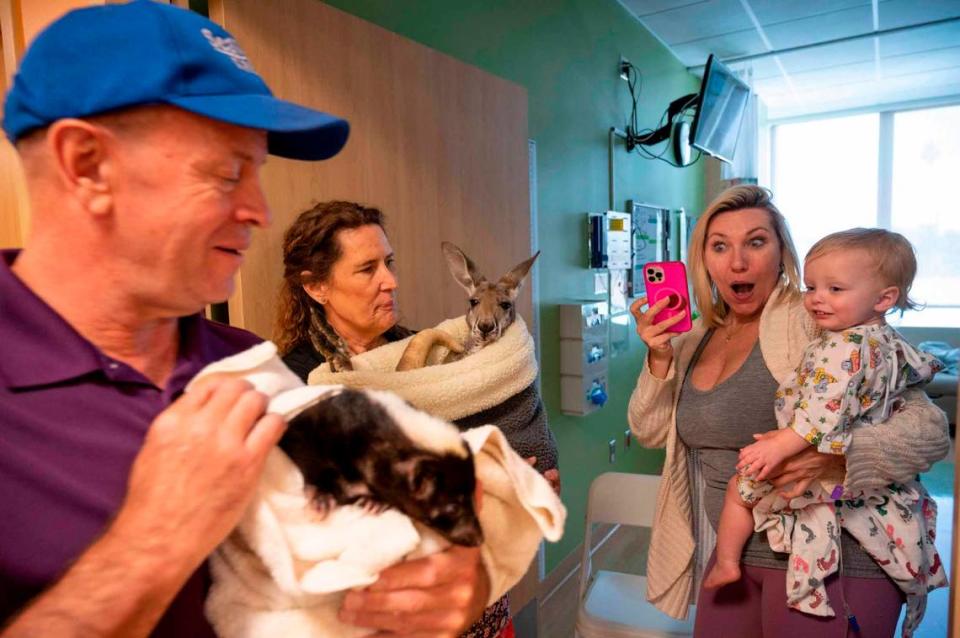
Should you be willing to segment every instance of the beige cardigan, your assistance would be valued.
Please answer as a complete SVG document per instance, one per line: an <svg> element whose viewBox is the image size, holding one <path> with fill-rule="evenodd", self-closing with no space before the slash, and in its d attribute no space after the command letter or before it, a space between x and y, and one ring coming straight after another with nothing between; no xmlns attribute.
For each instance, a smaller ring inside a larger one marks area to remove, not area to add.
<svg viewBox="0 0 960 638"><path fill-rule="evenodd" d="M628 418L632 431L641 445L651 448L666 448L666 456L660 484L648 558L648 600L661 610L676 618L685 618L693 598L695 540L692 531L693 512L687 462L688 450L676 434L676 409L683 380L695 351L707 330L699 319L691 331L674 339L674 358L664 380L653 377L646 361L628 406ZM895 422L894 428L860 428L855 433L847 457L846 485L853 490L881 486L893 481L904 481L927 469L950 451L946 416L918 391L912 391L907 395L907 407L889 420ZM802 352L817 330L804 309L799 297L790 298L779 288L771 296L762 312L759 329L760 348L765 364L779 384L787 380L800 360Z"/></svg>

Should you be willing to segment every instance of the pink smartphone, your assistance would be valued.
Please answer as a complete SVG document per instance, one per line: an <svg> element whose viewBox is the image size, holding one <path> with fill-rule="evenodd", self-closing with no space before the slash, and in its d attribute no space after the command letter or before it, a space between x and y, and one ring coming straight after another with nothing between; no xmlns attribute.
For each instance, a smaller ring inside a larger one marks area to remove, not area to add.
<svg viewBox="0 0 960 638"><path fill-rule="evenodd" d="M644 264L643 273L649 307L666 297L670 299L668 306L658 313L654 318L654 323L659 323L685 310L686 316L667 330L671 332L682 333L690 330L692 326L689 291L685 267L681 261L663 261Z"/></svg>

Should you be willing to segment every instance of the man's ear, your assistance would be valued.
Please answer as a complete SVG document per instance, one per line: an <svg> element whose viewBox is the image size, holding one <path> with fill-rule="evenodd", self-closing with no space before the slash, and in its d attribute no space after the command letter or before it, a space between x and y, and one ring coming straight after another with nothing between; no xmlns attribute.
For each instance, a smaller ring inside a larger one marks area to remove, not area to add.
<svg viewBox="0 0 960 638"><path fill-rule="evenodd" d="M881 290L877 298L874 308L875 311L885 313L896 305L900 296L900 289L896 286L890 286Z"/></svg>
<svg viewBox="0 0 960 638"><path fill-rule="evenodd" d="M89 212L95 215L104 215L110 212L113 206L113 194L109 179L107 138L109 134L104 128L83 120L70 118L56 121L48 129L46 142L54 160L57 177L65 190L74 195Z"/></svg>

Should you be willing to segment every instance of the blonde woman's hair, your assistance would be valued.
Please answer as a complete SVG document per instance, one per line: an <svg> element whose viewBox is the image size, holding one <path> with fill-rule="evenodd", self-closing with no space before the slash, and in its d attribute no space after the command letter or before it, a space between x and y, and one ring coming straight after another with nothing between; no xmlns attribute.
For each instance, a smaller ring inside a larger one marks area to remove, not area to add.
<svg viewBox="0 0 960 638"><path fill-rule="evenodd" d="M909 295L917 269L916 253L913 246L904 236L898 233L878 228L854 228L828 235L816 242L805 257L805 263L839 250L863 250L872 258L876 272L886 286L896 286L899 290L899 295L894 308L902 310L917 309L919 306Z"/></svg>
<svg viewBox="0 0 960 638"><path fill-rule="evenodd" d="M717 327L723 324L730 309L718 292L705 266L704 257L708 227L715 216L725 213L755 208L765 210L768 214L779 243L781 257L780 268L781 285L787 295L800 297L800 281L799 260L785 218L774 204L771 191L757 185L736 185L725 190L709 204L694 226L691 236L688 253L689 268L694 297L706 327Z"/></svg>

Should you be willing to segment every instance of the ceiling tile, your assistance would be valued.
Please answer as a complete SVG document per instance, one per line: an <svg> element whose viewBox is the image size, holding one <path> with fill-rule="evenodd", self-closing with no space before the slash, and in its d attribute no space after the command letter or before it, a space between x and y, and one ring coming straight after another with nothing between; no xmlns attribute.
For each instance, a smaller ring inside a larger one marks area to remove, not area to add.
<svg viewBox="0 0 960 638"><path fill-rule="evenodd" d="M768 101L772 98L779 96L784 96L792 94L789 87L782 78L767 78L754 81L754 90L764 101Z"/></svg>
<svg viewBox="0 0 960 638"><path fill-rule="evenodd" d="M642 18L648 15L665 11L686 7L691 5L708 3L710 0L622 0L622 4L638 17Z"/></svg>
<svg viewBox="0 0 960 638"><path fill-rule="evenodd" d="M960 46L948 49L937 52L927 52L909 55L896 56L882 59L880 67L882 77L894 77L938 71L946 71L954 68L960 75Z"/></svg>
<svg viewBox="0 0 960 638"><path fill-rule="evenodd" d="M755 29L739 33L716 37L688 44L676 45L671 48L682 62L688 66L700 66L705 64L709 54L713 53L722 59L761 53L767 50L766 46Z"/></svg>
<svg viewBox="0 0 960 638"><path fill-rule="evenodd" d="M767 105L771 118L786 117L952 96L960 100L960 19L956 22L876 37L863 38L732 64L735 70L751 69L754 88ZM769 47L739 0L621 0L627 8L641 16L641 22L665 42L682 62L702 75L702 66L711 52L723 59L766 53ZM790 48L828 40L847 38L873 32L873 0L743 0L760 24L774 49ZM878 0L879 28L886 29L960 16L960 0Z"/></svg>
<svg viewBox="0 0 960 638"><path fill-rule="evenodd" d="M875 56L873 41L869 39L862 39L821 46L777 55L783 66L789 73L800 73L822 68L828 68L867 62L873 63Z"/></svg>
<svg viewBox="0 0 960 638"><path fill-rule="evenodd" d="M753 29L753 24L738 0L714 0L710 2L690 5L642 17L640 21L669 45L689 43L724 34Z"/></svg>
<svg viewBox="0 0 960 638"><path fill-rule="evenodd" d="M876 77L876 67L873 61L856 64L851 64L819 69L802 73L790 74L791 81L797 90L813 92L829 88L857 83L874 81Z"/></svg>
<svg viewBox="0 0 960 638"><path fill-rule="evenodd" d="M896 55L926 51L934 51L939 49L950 48L960 43L960 20L959 22L929 27L918 28L879 37L881 56Z"/></svg>
<svg viewBox="0 0 960 638"><path fill-rule="evenodd" d="M866 6L869 10L871 4L871 0L807 0L803 2L776 0L749 0L750 5L761 25L766 26L820 15L835 13L842 10Z"/></svg>
<svg viewBox="0 0 960 638"><path fill-rule="evenodd" d="M772 77L782 77L782 71L775 57L772 56L730 65L732 69L740 70L748 68L752 68L753 77L755 80Z"/></svg>
<svg viewBox="0 0 960 638"><path fill-rule="evenodd" d="M947 18L960 16L960 3L956 0L924 0L920 1L912 0L887 0L879 3L879 22L881 30Z"/></svg>
<svg viewBox="0 0 960 638"><path fill-rule="evenodd" d="M868 33L873 30L872 12L870 6L861 6L764 26L764 30L774 49L781 49Z"/></svg>
<svg viewBox="0 0 960 638"><path fill-rule="evenodd" d="M768 118L775 119L858 108L873 108L913 101L943 98L960 95L960 73L953 71L915 74L879 81L872 80L827 86L804 91L800 100L785 92L770 92L766 95L761 94L761 98L767 106Z"/></svg>

